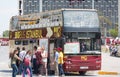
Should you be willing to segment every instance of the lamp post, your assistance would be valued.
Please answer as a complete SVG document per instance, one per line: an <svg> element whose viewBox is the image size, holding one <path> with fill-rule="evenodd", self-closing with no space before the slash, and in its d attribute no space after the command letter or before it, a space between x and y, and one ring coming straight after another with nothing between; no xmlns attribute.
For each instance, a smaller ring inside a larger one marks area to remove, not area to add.
<svg viewBox="0 0 120 77"><path fill-rule="evenodd" d="M42 6L43 6L42 2L44 1L40 0L40 7L39 5L40 8L39 9L41 13L43 11Z"/></svg>
<svg viewBox="0 0 120 77"><path fill-rule="evenodd" d="M118 37L120 37L120 0L118 0Z"/></svg>
<svg viewBox="0 0 120 77"><path fill-rule="evenodd" d="M93 10L95 5L94 4L94 0L92 0L92 8Z"/></svg>
<svg viewBox="0 0 120 77"><path fill-rule="evenodd" d="M106 45L106 41L107 33L106 35L107 31L106 26L104 28L105 33L104 31L105 43L105 47Z"/></svg>

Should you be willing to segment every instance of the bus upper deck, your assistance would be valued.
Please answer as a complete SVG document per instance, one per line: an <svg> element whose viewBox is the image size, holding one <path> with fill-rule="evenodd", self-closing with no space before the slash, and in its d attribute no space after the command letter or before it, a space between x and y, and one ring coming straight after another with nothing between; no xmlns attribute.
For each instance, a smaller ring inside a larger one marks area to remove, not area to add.
<svg viewBox="0 0 120 77"><path fill-rule="evenodd" d="M63 37L63 35L67 42L69 42L73 40L73 39L77 41L79 40L80 42L85 41L90 42L92 43L87 46L89 46L88 49L90 50L95 49L95 47L98 47L100 48L100 46L96 46L96 45L100 45L100 40L98 41L94 39L100 38L100 31L99 20L98 15L96 10L92 9L60 9L62 10L57 10L45 12L32 14L25 15L19 16L14 16L11 18L10 25L10 40L14 41L14 44L21 44L25 45L29 43L29 44L33 44L30 42L36 43L37 46L39 44L37 43L40 38L54 38L52 39ZM90 45L92 45L95 44L95 46L91 46L90 48ZM19 41L22 40L22 42ZM95 40L94 42L92 41ZM96 43L98 42L99 44ZM30 41L27 41L28 40Z"/></svg>
<svg viewBox="0 0 120 77"><path fill-rule="evenodd" d="M97 13L97 11L92 9L60 9L62 10L57 10L51 11L40 13L31 14L19 16L14 16L11 18L10 25L10 30L13 31L20 30L31 29L49 27L60 26L64 26L65 28L64 32L65 31L69 31L71 30L70 28L74 29L74 28L79 30L76 30L81 32L84 31L89 31L91 27L92 28L94 29L92 30L96 30L97 27L99 30L100 25L99 27L99 21ZM89 28L89 30L85 30L87 29Z"/></svg>

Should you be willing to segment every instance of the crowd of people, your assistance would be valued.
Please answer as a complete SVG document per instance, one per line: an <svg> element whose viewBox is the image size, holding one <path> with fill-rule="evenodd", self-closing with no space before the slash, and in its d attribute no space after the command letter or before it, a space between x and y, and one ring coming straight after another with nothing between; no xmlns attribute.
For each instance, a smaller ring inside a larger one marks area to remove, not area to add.
<svg viewBox="0 0 120 77"><path fill-rule="evenodd" d="M113 56L117 56L118 50L118 46L116 45L110 45L109 47L110 55Z"/></svg>
<svg viewBox="0 0 120 77"><path fill-rule="evenodd" d="M109 44L105 46L105 52L110 52L110 56L113 56L120 57L120 44ZM103 49L104 49L104 48L103 47Z"/></svg>
<svg viewBox="0 0 120 77"><path fill-rule="evenodd" d="M11 60L12 73L12 77L16 77L17 74L22 75L22 77L25 77L26 73L27 75L28 73L29 77L33 77L33 74L35 74L39 76L43 76L41 75L47 76L48 74L47 63L48 57L48 53L45 49L44 46L40 47L34 46L34 51L28 50L27 52L24 46L21 51L19 47L18 47L12 52L11 52L9 56ZM55 63L56 71L55 69L56 74L54 75L64 75L63 66L62 68L63 62L63 57L62 48L59 47L54 49L55 51L55 58L53 63Z"/></svg>

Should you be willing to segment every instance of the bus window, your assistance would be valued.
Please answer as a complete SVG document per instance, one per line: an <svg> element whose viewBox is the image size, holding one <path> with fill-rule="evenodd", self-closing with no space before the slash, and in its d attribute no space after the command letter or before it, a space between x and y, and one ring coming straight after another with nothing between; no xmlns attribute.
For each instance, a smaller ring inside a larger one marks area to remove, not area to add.
<svg viewBox="0 0 120 77"><path fill-rule="evenodd" d="M97 50L100 50L100 42L101 44L100 39L96 39L94 42L94 46L95 48L93 49Z"/></svg>
<svg viewBox="0 0 120 77"><path fill-rule="evenodd" d="M32 43L36 43L36 40L31 40L28 42Z"/></svg>
<svg viewBox="0 0 120 77"><path fill-rule="evenodd" d="M28 45L28 40L23 40L23 45Z"/></svg>
<svg viewBox="0 0 120 77"><path fill-rule="evenodd" d="M91 40L89 39L79 39L80 45L80 52L84 52L90 50L92 48L90 47L91 45L90 46Z"/></svg>
<svg viewBox="0 0 120 77"><path fill-rule="evenodd" d="M72 42L78 42L78 39L74 38L73 40L72 38Z"/></svg>
<svg viewBox="0 0 120 77"><path fill-rule="evenodd" d="M15 45L20 45L21 43L21 41L19 40L15 40Z"/></svg>
<svg viewBox="0 0 120 77"><path fill-rule="evenodd" d="M55 40L55 44L56 46L54 47L63 47L64 40L61 38Z"/></svg>
<svg viewBox="0 0 120 77"><path fill-rule="evenodd" d="M79 39L80 45L80 52L92 51L99 50L100 50L100 40L98 39L93 38L95 39L90 38L92 39Z"/></svg>

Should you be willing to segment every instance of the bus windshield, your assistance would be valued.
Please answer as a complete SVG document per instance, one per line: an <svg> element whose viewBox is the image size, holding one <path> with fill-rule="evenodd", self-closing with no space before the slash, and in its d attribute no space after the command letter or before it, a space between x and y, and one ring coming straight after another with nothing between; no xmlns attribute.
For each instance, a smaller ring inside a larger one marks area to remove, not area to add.
<svg viewBox="0 0 120 77"><path fill-rule="evenodd" d="M88 38L84 38L86 37L82 38L74 39L72 38L71 42L70 39L67 39L67 41L69 42L65 43L64 48L64 53L67 54L84 54L82 53L87 54L96 54L100 53L101 45L100 39L90 38L92 39Z"/></svg>
<svg viewBox="0 0 120 77"><path fill-rule="evenodd" d="M99 28L99 23L98 16L96 11L82 11L72 10L68 10L70 11L65 11L63 12L64 18L64 27L75 27L88 28Z"/></svg>

